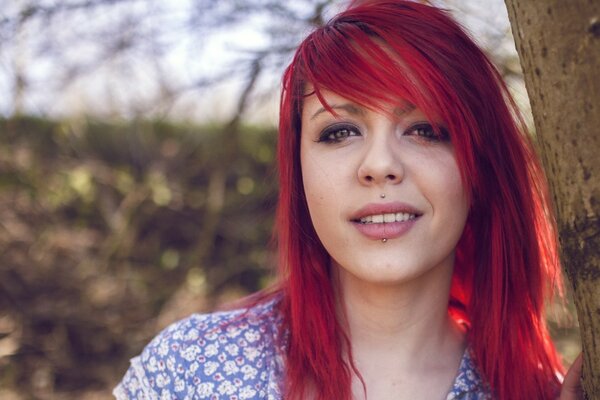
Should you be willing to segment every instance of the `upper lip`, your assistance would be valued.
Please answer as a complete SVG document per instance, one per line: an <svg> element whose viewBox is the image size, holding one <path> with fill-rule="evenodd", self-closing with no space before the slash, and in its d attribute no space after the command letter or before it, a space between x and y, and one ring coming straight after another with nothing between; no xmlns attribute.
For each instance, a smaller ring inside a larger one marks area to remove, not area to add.
<svg viewBox="0 0 600 400"><path fill-rule="evenodd" d="M357 221L367 216L374 215L393 213L404 213L413 214L417 216L423 215L422 212L410 205L405 203L399 202L391 202L387 203L370 203L361 208L352 214L350 220Z"/></svg>

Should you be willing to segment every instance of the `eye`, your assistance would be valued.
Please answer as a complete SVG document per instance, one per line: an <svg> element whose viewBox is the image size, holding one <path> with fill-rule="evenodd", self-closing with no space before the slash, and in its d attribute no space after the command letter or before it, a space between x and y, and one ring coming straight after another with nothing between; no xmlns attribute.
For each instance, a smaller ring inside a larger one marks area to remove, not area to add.
<svg viewBox="0 0 600 400"><path fill-rule="evenodd" d="M449 134L447 130L442 126L438 126L437 132L431 124L427 123L418 123L411 126L405 130L404 135L412 136L416 136L425 140L435 142L445 142L450 140Z"/></svg>
<svg viewBox="0 0 600 400"><path fill-rule="evenodd" d="M349 124L335 124L328 127L321 132L317 141L317 142L330 143L338 143L350 137L357 136L362 136L359 130L356 126Z"/></svg>

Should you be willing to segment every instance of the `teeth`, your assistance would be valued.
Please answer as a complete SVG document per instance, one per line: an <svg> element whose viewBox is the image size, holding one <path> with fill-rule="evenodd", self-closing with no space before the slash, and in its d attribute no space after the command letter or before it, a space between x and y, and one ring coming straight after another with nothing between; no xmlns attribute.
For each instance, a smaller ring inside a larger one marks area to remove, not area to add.
<svg viewBox="0 0 600 400"><path fill-rule="evenodd" d="M388 213L384 214L371 215L360 218L360 222L364 224L371 223L385 223L400 222L404 222L416 218L416 214L402 213Z"/></svg>

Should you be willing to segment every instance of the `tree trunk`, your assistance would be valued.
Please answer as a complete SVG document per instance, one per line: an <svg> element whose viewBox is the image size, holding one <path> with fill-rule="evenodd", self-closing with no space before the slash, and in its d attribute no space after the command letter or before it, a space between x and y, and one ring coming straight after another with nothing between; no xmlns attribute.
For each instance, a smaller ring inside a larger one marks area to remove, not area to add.
<svg viewBox="0 0 600 400"><path fill-rule="evenodd" d="M600 0L505 0L524 73L527 90L530 98L542 159L549 179L558 217L562 261L574 290L574 298L580 324L584 361L583 387L590 399L600 399L600 142Z"/></svg>

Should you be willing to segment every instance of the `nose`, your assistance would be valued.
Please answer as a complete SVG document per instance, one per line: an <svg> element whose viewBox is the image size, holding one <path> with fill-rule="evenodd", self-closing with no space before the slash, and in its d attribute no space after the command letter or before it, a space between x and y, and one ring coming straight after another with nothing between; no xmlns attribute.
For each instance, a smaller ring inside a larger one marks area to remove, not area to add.
<svg viewBox="0 0 600 400"><path fill-rule="evenodd" d="M389 143L389 139L392 135L381 134L376 137L372 137L370 143L365 144L365 153L358 169L358 179L364 185L375 185L396 184L402 181L405 173L403 164L400 156L393 147L392 143Z"/></svg>

